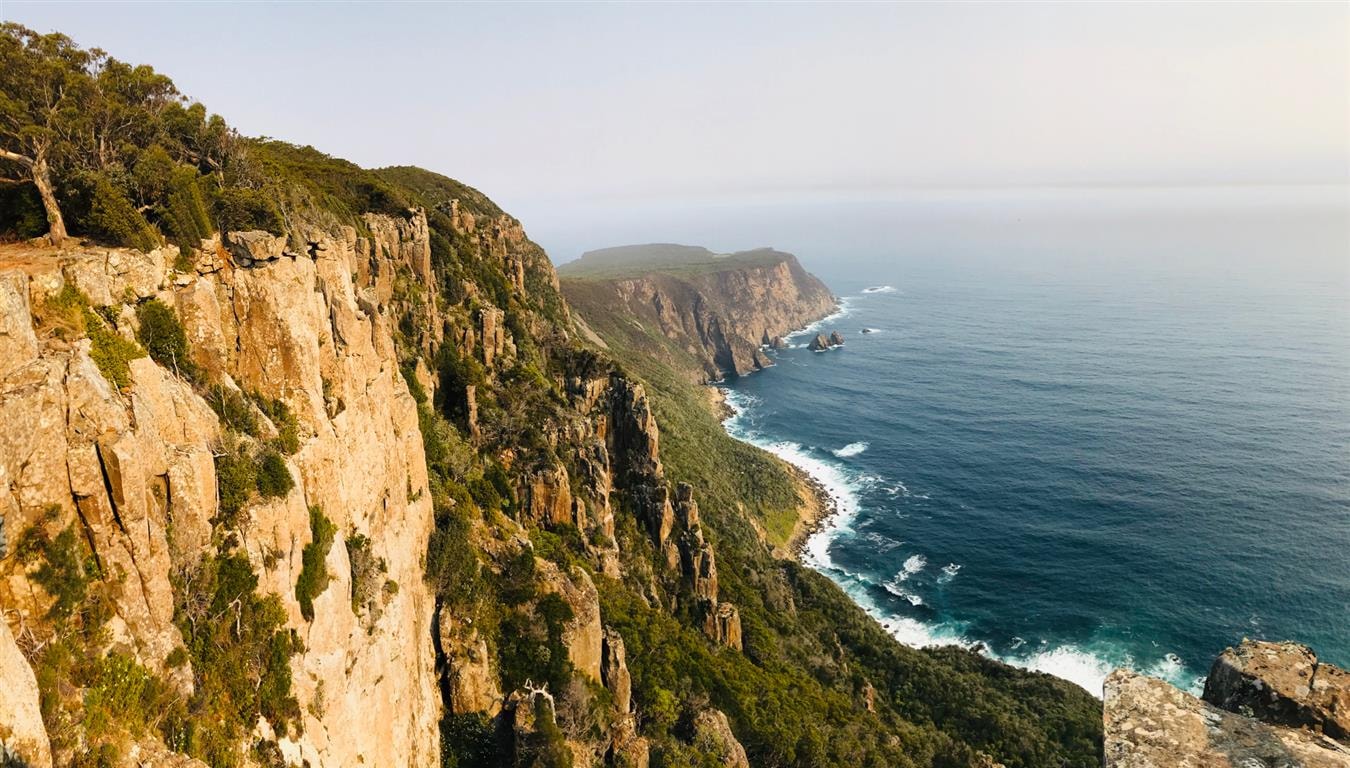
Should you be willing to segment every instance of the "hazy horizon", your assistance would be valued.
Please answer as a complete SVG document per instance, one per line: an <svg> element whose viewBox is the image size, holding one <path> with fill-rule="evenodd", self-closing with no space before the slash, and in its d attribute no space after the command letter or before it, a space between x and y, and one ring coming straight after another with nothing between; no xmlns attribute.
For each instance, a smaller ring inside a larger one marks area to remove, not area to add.
<svg viewBox="0 0 1350 768"><path fill-rule="evenodd" d="M364 166L419 165L478 187L520 219L559 261L616 241L603 235L609 224L638 210L884 197L919 190L1122 186L1350 184L1350 7L1345 4L1230 4L556 5L35 3L6 0L0 15L40 30L56 30L128 62L150 64L243 133L307 144ZM595 242L575 243L581 227L596 233Z"/></svg>

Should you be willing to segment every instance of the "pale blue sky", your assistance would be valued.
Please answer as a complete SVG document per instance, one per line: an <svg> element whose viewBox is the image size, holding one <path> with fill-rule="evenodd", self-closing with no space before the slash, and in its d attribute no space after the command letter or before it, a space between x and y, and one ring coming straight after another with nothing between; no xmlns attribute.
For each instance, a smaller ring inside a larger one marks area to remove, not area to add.
<svg viewBox="0 0 1350 768"><path fill-rule="evenodd" d="M150 63L245 133L307 143L367 166L416 163L480 187L529 223L531 215L603 216L616 205L732 199L807 199L817 195L866 195L896 188L1064 184L1343 183L1350 179L1350 4L755 4L751 5L202 3L182 4L0 2L0 15L40 29L59 30L127 61Z"/></svg>

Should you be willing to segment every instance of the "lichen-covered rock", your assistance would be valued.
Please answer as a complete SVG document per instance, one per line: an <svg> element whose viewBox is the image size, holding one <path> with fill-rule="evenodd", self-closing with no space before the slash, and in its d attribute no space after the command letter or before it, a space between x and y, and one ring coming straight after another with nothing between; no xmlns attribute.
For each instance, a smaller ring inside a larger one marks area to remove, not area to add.
<svg viewBox="0 0 1350 768"><path fill-rule="evenodd" d="M705 709L696 715L693 722L694 742L699 749L715 757L723 768L749 768L749 761L744 748L736 738L724 713L715 709Z"/></svg>
<svg viewBox="0 0 1350 768"><path fill-rule="evenodd" d="M264 262L279 259L285 252L287 238L283 235L273 235L261 229L239 232L229 232L226 239L230 252L236 263L242 266L250 266L255 262Z"/></svg>
<svg viewBox="0 0 1350 768"><path fill-rule="evenodd" d="M610 747L606 755L606 768L647 768L650 764L650 746L648 740L637 733L635 716L629 715L622 718L612 727Z"/></svg>
<svg viewBox="0 0 1350 768"><path fill-rule="evenodd" d="M1244 640L1240 645L1226 649L1215 661L1206 682L1203 697L1207 702L1224 709L1268 722L1315 730L1350 746L1350 674L1336 666L1320 662L1311 648L1295 643Z"/></svg>
<svg viewBox="0 0 1350 768"><path fill-rule="evenodd" d="M1304 730L1275 726L1218 709L1160 680L1142 676L1127 670L1118 670L1106 678L1103 694L1105 768L1347 768L1350 764L1350 750L1333 741Z"/></svg>
<svg viewBox="0 0 1350 768"><path fill-rule="evenodd" d="M52 768L52 757L50 743L41 715L38 686L33 672L17 646L7 623L0 619L0 686L4 687L0 699L0 765L25 766L29 768Z"/></svg>

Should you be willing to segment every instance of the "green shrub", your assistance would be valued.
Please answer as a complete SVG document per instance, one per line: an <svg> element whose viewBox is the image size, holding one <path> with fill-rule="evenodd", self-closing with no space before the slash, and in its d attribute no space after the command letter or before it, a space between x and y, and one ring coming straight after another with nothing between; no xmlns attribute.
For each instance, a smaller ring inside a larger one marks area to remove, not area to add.
<svg viewBox="0 0 1350 768"><path fill-rule="evenodd" d="M502 752L493 722L482 713L454 714L446 712L441 723L441 740L442 768L496 768L509 763Z"/></svg>
<svg viewBox="0 0 1350 768"><path fill-rule="evenodd" d="M279 399L271 399L257 393L252 393L249 397L271 420L277 431L277 436L274 442L277 448L287 455L291 455L300 449L299 421L285 402Z"/></svg>
<svg viewBox="0 0 1350 768"><path fill-rule="evenodd" d="M205 398L227 429L255 437L260 434L260 426L254 409L247 398L238 391L220 384L214 384L209 388Z"/></svg>
<svg viewBox="0 0 1350 768"><path fill-rule="evenodd" d="M127 339L108 326L102 318L86 307L84 311L84 324L91 343L90 356L106 379L118 389L127 389L131 383L129 360L146 356L145 351L134 342Z"/></svg>
<svg viewBox="0 0 1350 768"><path fill-rule="evenodd" d="M270 447L263 450L259 458L259 464L256 476L256 489L263 498L275 498L285 496L294 486L294 480L284 459L278 451Z"/></svg>
<svg viewBox="0 0 1350 768"><path fill-rule="evenodd" d="M200 246L202 240L211 236L213 228L207 201L199 183L197 171L189 166L179 166L173 169L163 205L156 208L168 232L183 252Z"/></svg>
<svg viewBox="0 0 1350 768"><path fill-rule="evenodd" d="M139 323L138 339L153 360L165 367L193 380L197 374L197 369L191 359L189 345L183 328L172 308L158 299L152 299L139 305L136 311Z"/></svg>
<svg viewBox="0 0 1350 768"><path fill-rule="evenodd" d="M219 522L229 529L237 524L239 514L247 503L256 489L257 483L257 476L255 464L242 445L236 445L215 457L215 463L219 500Z"/></svg>
<svg viewBox="0 0 1350 768"><path fill-rule="evenodd" d="M84 221L84 228L92 235L114 244L149 251L160 245L159 235L123 192L104 175L96 174L93 179L88 213Z"/></svg>
<svg viewBox="0 0 1350 768"><path fill-rule="evenodd" d="M482 578L479 559L469 539L470 525L461 515L438 515L438 522L429 539L425 567L425 578L440 601L459 608L467 614L472 612L472 606L485 594L486 586Z"/></svg>
<svg viewBox="0 0 1350 768"><path fill-rule="evenodd" d="M306 620L312 621L314 617L313 600L325 590L330 580L330 576L324 563L333 543L337 528L323 513L320 507L314 506L309 509L312 540L302 550L302 569L295 586L295 595L300 604L301 612Z"/></svg>
<svg viewBox="0 0 1350 768"><path fill-rule="evenodd" d="M33 579L55 599L47 615L58 622L70 619L85 604L91 582L99 577L97 562L88 552L84 541L77 533L74 525L66 527L54 538L48 537L42 524L30 526L16 549L23 563L31 563L41 559L37 570L33 572Z"/></svg>
<svg viewBox="0 0 1350 768"><path fill-rule="evenodd" d="M218 189L214 195L213 206L216 219L221 231L236 231L263 230L276 234L283 232L285 227L282 217L270 196L261 190L235 186Z"/></svg>
<svg viewBox="0 0 1350 768"><path fill-rule="evenodd" d="M48 227L44 208L35 186L30 183L0 185L0 234L23 240L38 237L47 233Z"/></svg>
<svg viewBox="0 0 1350 768"><path fill-rule="evenodd" d="M177 697L173 689L128 655L113 651L96 663L93 680L84 693L85 725L87 735L98 736L114 729L124 729L135 735L144 734L174 704Z"/></svg>
<svg viewBox="0 0 1350 768"><path fill-rule="evenodd" d="M292 633L285 628L286 613L276 595L257 595L258 580L246 556L239 554L217 554L204 558L199 566L175 581L175 621L183 635L192 663L196 687L185 716L169 718L161 725L167 746L217 767L234 768L244 765L243 748L261 715L283 736L301 712L291 692L292 680L289 659L299 646Z"/></svg>

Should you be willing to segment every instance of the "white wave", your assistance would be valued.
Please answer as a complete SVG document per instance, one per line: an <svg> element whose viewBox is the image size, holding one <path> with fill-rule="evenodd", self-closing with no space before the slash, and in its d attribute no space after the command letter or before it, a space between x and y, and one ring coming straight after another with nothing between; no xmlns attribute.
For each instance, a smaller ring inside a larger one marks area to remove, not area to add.
<svg viewBox="0 0 1350 768"><path fill-rule="evenodd" d="M924 605L924 602L921 597L903 588L897 580L893 580L882 585L885 590L892 595L898 598L906 600L910 605L916 607Z"/></svg>
<svg viewBox="0 0 1350 768"><path fill-rule="evenodd" d="M769 440L748 426L747 410L759 400L731 389L725 389L726 403L733 413L723 423L730 436L763 448L802 470L822 485L835 503L835 511L807 541L802 554L802 563L826 574L897 641L915 648L937 645L957 645L973 649L984 646L967 635L965 627L958 622L929 623L896 614L878 602L873 589L877 583L865 574L851 572L836 564L829 553L830 544L841 535L853 533L859 510L859 490L880 480L873 476L852 476L840 466L816 456L799 443ZM1197 695L1203 681L1200 677L1187 679L1183 661L1171 654L1152 664L1137 665L1128 654L1111 648L1089 650L1073 644L1054 645L1041 641L1041 650L1029 654L1017 652L1025 645L1017 637L1009 653L987 655L1018 667L1045 672L1076 684L1100 698L1104 679L1116 667L1131 667L1159 677ZM893 581L879 586L916 606L923 601L902 588L899 584L928 565L923 555L911 555ZM953 562L943 568L939 581L953 577L961 567ZM908 495L908 489L897 483L896 492Z"/></svg>
<svg viewBox="0 0 1350 768"><path fill-rule="evenodd" d="M859 441L847 445L831 452L837 457L844 458L855 456L861 454L869 447L869 443L863 441Z"/></svg>
<svg viewBox="0 0 1350 768"><path fill-rule="evenodd" d="M884 285L880 286L875 286L862 289L862 293L867 294L890 293L896 292L896 288L889 285Z"/></svg>
<svg viewBox="0 0 1350 768"><path fill-rule="evenodd" d="M869 531L863 537L877 546L877 551L882 553L890 551L903 544L903 542L894 540L880 533Z"/></svg>
<svg viewBox="0 0 1350 768"><path fill-rule="evenodd" d="M926 567L927 563L926 558L920 554L915 554L906 559L901 570L896 576L897 579L903 581L920 572Z"/></svg>
<svg viewBox="0 0 1350 768"><path fill-rule="evenodd" d="M875 334L883 332L883 329L876 328L870 327L866 327L859 332L865 334Z"/></svg>
<svg viewBox="0 0 1350 768"><path fill-rule="evenodd" d="M937 583L942 584L948 583L954 579L960 570L962 566L956 563L950 563L941 569L942 573L937 579Z"/></svg>
<svg viewBox="0 0 1350 768"><path fill-rule="evenodd" d="M1092 653L1082 650L1070 643L1023 658L1004 658L1005 661L1030 670L1044 672L1074 683L1100 698L1104 681L1107 675L1117 666Z"/></svg>

